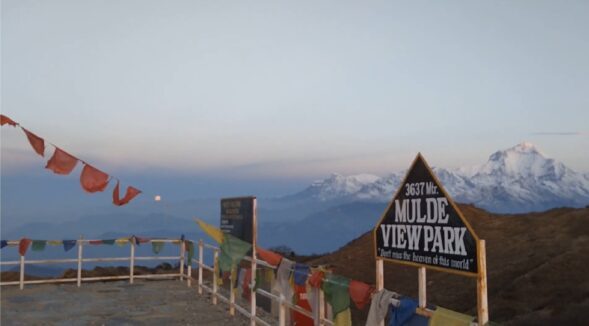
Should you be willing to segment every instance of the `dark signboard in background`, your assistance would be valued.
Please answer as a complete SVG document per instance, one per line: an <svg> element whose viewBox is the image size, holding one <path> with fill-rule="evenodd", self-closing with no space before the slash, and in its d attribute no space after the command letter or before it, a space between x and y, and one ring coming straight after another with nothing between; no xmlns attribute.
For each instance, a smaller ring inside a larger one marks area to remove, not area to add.
<svg viewBox="0 0 589 326"><path fill-rule="evenodd" d="M253 229L254 227L254 214L255 204L254 204L256 197L240 197L238 198L227 198L221 199L221 223L220 228L223 232L228 233L236 237L249 243L252 243L254 233Z"/></svg>
<svg viewBox="0 0 589 326"><path fill-rule="evenodd" d="M418 154L393 199L374 230L375 257L410 265L427 267L472 276L477 275L478 271L477 249L476 245L478 238L472 229L423 158Z"/></svg>

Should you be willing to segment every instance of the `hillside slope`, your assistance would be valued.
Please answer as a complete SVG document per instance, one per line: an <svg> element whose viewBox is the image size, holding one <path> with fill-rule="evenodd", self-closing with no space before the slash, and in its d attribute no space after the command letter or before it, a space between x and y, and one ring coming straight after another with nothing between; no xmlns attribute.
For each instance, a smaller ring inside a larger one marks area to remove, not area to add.
<svg viewBox="0 0 589 326"><path fill-rule="evenodd" d="M585 314L589 309L589 208L579 209L562 208L539 213L512 215L496 215L469 205L460 205L462 212L472 225L481 239L486 239L490 314L491 320L520 325L555 324L580 324L588 319ZM427 298L429 303L476 315L476 284L475 279L427 270ZM372 233L368 232L335 252L314 260L312 264L334 264L335 273L374 284L375 267L373 252ZM392 263L385 263L385 288L417 298L417 269ZM363 320L365 312L353 314L356 321Z"/></svg>

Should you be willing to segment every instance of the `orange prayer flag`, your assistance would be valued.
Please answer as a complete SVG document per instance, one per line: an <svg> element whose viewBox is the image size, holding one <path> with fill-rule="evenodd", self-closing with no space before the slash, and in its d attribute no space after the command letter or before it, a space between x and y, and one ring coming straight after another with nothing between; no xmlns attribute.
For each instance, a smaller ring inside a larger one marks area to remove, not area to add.
<svg viewBox="0 0 589 326"><path fill-rule="evenodd" d="M19 242L19 254L23 257L26 253L29 247L29 246L32 242L33 241L27 238L22 238Z"/></svg>
<svg viewBox="0 0 589 326"><path fill-rule="evenodd" d="M102 191L105 189L108 184L109 180L109 175L87 164L85 164L81 174L80 180L82 188L86 191L92 193Z"/></svg>
<svg viewBox="0 0 589 326"><path fill-rule="evenodd" d="M4 115L0 114L0 126L2 126L6 124L8 124L14 127L18 124L12 120L8 117Z"/></svg>
<svg viewBox="0 0 589 326"><path fill-rule="evenodd" d="M45 147L44 140L26 129L21 127L22 129L25 133L31 145L37 154L41 155L40 156L44 157L44 153Z"/></svg>
<svg viewBox="0 0 589 326"><path fill-rule="evenodd" d="M46 168L51 170L57 174L68 175L75 167L78 161L79 160L75 157L56 147L53 155L47 163Z"/></svg>
<svg viewBox="0 0 589 326"><path fill-rule="evenodd" d="M258 257L270 264L270 265L277 266L279 265L283 257L280 255L271 251L263 249L264 248L257 247L256 249L256 253Z"/></svg>
<svg viewBox="0 0 589 326"><path fill-rule="evenodd" d="M358 309L362 310L365 306L371 299L371 295L375 290L375 288L365 283L355 280L351 280L349 284L349 293L350 297L355 304Z"/></svg>
<svg viewBox="0 0 589 326"><path fill-rule="evenodd" d="M118 180L115 188L113 192L113 204L120 206L127 204L130 201L136 196L141 193L141 191L133 187L127 187L126 193L123 199L120 199L119 188L119 183Z"/></svg>

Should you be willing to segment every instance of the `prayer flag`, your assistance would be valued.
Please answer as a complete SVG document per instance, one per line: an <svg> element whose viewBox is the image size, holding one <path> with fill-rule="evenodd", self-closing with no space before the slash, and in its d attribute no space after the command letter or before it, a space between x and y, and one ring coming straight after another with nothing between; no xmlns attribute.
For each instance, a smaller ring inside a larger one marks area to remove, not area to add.
<svg viewBox="0 0 589 326"><path fill-rule="evenodd" d="M196 221L202 230L209 236L218 243L221 244L223 243L224 235L224 233L219 229L211 225L206 223L200 219L196 219Z"/></svg>
<svg viewBox="0 0 589 326"><path fill-rule="evenodd" d="M297 263L294 267L294 283L297 285L303 285L306 283L310 269L310 267L306 265Z"/></svg>
<svg viewBox="0 0 589 326"><path fill-rule="evenodd" d="M6 240L0 240L0 249L6 247L8 244Z"/></svg>
<svg viewBox="0 0 589 326"><path fill-rule="evenodd" d="M328 274L323 282L322 287L325 294L325 298L329 304L331 304L333 310L333 314L336 315L341 312L349 308L350 303L349 290L349 279L342 276L332 274Z"/></svg>
<svg viewBox="0 0 589 326"><path fill-rule="evenodd" d="M32 240L26 238L22 238L19 242L19 254L23 257L26 253L30 244L31 244Z"/></svg>
<svg viewBox="0 0 589 326"><path fill-rule="evenodd" d="M141 193L141 191L133 187L128 186L125 194L124 198L120 199L119 188L119 183L117 180L117 183L113 192L113 204L120 206L124 205L131 201L136 196Z"/></svg>
<svg viewBox="0 0 589 326"><path fill-rule="evenodd" d="M129 239L127 238L118 238L120 239L116 239L115 242L118 246L123 246L127 244L128 242L129 244Z"/></svg>
<svg viewBox="0 0 589 326"><path fill-rule="evenodd" d="M64 251L66 251L66 252L70 250L76 245L77 241L75 240L63 240L63 243Z"/></svg>
<svg viewBox="0 0 589 326"><path fill-rule="evenodd" d="M165 243L161 241L154 240L150 243L152 243L152 250L154 254L159 254L163 248Z"/></svg>
<svg viewBox="0 0 589 326"><path fill-rule="evenodd" d="M60 240L49 240L48 239L47 244L54 246L60 245L64 242Z"/></svg>
<svg viewBox="0 0 589 326"><path fill-rule="evenodd" d="M44 157L44 153L45 147L44 140L26 129L21 127L21 128L25 133L31 145L36 153L41 156Z"/></svg>
<svg viewBox="0 0 589 326"><path fill-rule="evenodd" d="M251 244L237 238L229 234L225 234L222 243L220 247L219 264L220 270L223 272L228 271L232 271L243 258L251 248Z"/></svg>
<svg viewBox="0 0 589 326"><path fill-rule="evenodd" d="M35 251L42 251L45 249L46 245L46 240L33 240L32 243L32 250Z"/></svg>
<svg viewBox="0 0 589 326"><path fill-rule="evenodd" d="M256 255L260 258L265 261L269 264L275 266L279 266L280 263L283 257L280 255L269 250L266 250L262 248L258 247L256 249Z"/></svg>
<svg viewBox="0 0 589 326"><path fill-rule="evenodd" d="M185 247L188 254L187 260L187 264L190 265L191 265L193 257L194 257L194 246L193 242L189 241L185 241Z"/></svg>
<svg viewBox="0 0 589 326"><path fill-rule="evenodd" d="M12 120L8 117L4 115L0 114L0 125L2 126L6 124L8 124L14 127L18 124Z"/></svg>
<svg viewBox="0 0 589 326"><path fill-rule="evenodd" d="M312 271L312 274L308 281L311 286L315 288L320 288L322 285L324 276L324 272L320 269L314 269L314 271Z"/></svg>
<svg viewBox="0 0 589 326"><path fill-rule="evenodd" d="M103 243L102 240L89 240L89 244L94 245L101 245Z"/></svg>
<svg viewBox="0 0 589 326"><path fill-rule="evenodd" d="M109 175L87 164L85 164L81 174L80 180L82 188L86 191L91 193L103 191L108 184L109 180Z"/></svg>
<svg viewBox="0 0 589 326"><path fill-rule="evenodd" d="M355 280L351 280L349 284L349 293L352 300L358 309L363 310L366 305L370 300L371 294L374 292L375 288L365 283Z"/></svg>
<svg viewBox="0 0 589 326"><path fill-rule="evenodd" d="M292 286L290 281L292 272L295 264L295 262L288 260L290 259L283 258L277 270L275 289L284 296L288 303L292 301L294 294L294 290Z"/></svg>
<svg viewBox="0 0 589 326"><path fill-rule="evenodd" d="M411 319L415 313L418 303L414 299L408 298L402 298L398 307L390 306L389 321L389 325L406 325Z"/></svg>
<svg viewBox="0 0 589 326"><path fill-rule="evenodd" d="M349 307L344 310L336 314L334 320L334 326L352 326L351 313L351 311ZM398 325L396 324L394 325L396 326ZM403 325L401 324L397 324L399 325Z"/></svg>
<svg viewBox="0 0 589 326"><path fill-rule="evenodd" d="M115 241L115 239L108 239L106 240L102 240L102 243L108 245L114 245Z"/></svg>
<svg viewBox="0 0 589 326"><path fill-rule="evenodd" d="M68 175L74 169L78 161L77 158L56 147L54 153L46 165L46 168L52 170L55 174Z"/></svg>
<svg viewBox="0 0 589 326"><path fill-rule="evenodd" d="M437 307L435 311L433 312L429 325L434 326L469 326L475 317L460 313L440 307Z"/></svg>
<svg viewBox="0 0 589 326"><path fill-rule="evenodd" d="M373 295L372 298L370 307L366 322L366 325L378 325L384 320L387 313L391 304L390 299L397 295L393 292L389 291L384 288Z"/></svg>

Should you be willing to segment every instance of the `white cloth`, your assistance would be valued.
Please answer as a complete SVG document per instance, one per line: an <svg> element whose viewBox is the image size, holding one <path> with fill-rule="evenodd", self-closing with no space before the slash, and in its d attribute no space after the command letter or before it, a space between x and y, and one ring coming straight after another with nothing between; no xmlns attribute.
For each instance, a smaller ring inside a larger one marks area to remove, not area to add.
<svg viewBox="0 0 589 326"><path fill-rule="evenodd" d="M391 298L398 296L393 292L383 289L373 295L370 307L368 316L366 322L366 326L377 326L383 321L387 314L389 307L391 303Z"/></svg>

